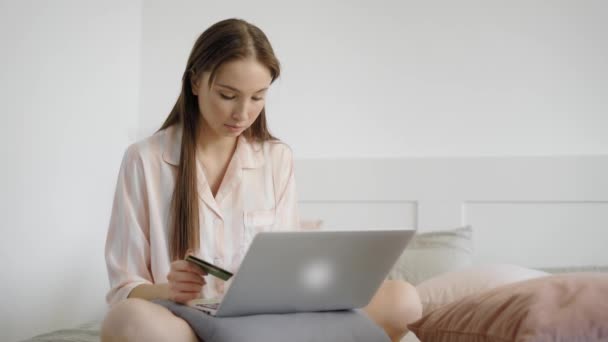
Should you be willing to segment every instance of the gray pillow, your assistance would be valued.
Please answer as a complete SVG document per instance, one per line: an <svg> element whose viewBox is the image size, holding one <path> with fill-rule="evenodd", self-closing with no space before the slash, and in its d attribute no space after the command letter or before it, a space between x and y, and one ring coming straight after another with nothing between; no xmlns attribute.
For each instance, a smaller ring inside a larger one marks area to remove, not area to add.
<svg viewBox="0 0 608 342"><path fill-rule="evenodd" d="M421 233L417 233L410 242L389 274L389 279L405 280L414 285L418 284L425 280L447 272L471 266L472 262L473 245L472 240L472 229L469 225L455 229Z"/></svg>

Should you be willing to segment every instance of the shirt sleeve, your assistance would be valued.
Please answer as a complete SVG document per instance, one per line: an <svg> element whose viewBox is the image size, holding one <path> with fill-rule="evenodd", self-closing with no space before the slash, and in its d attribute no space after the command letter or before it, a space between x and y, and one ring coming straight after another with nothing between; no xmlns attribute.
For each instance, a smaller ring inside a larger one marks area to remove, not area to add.
<svg viewBox="0 0 608 342"><path fill-rule="evenodd" d="M153 280L150 269L149 217L147 213L145 181L142 160L135 145L131 145L125 153L120 167L105 247L105 256L110 285L110 289L106 296L107 304L112 305L127 298L132 289L141 284L152 284Z"/></svg>
<svg viewBox="0 0 608 342"><path fill-rule="evenodd" d="M278 143L273 158L273 167L275 195L276 204L275 211L275 228L283 230L300 230L298 203L295 178L294 163L291 149L286 145L282 143Z"/></svg>

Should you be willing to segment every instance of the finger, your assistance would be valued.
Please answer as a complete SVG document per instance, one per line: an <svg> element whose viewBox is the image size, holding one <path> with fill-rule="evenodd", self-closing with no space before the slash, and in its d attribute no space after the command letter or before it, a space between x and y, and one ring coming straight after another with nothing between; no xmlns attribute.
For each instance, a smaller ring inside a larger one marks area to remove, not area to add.
<svg viewBox="0 0 608 342"><path fill-rule="evenodd" d="M171 272L167 277L168 281L174 283L182 282L187 283L191 283L203 285L206 284L206 283L205 279L201 276L200 275L189 272Z"/></svg>
<svg viewBox="0 0 608 342"><path fill-rule="evenodd" d="M208 275L207 274L207 272L205 270L198 266L191 263L188 263L188 270L194 273L196 273L202 276Z"/></svg>
<svg viewBox="0 0 608 342"><path fill-rule="evenodd" d="M191 263L187 261L183 260L176 260L178 261L174 261L171 265L171 268L172 270L183 271L188 269Z"/></svg>
<svg viewBox="0 0 608 342"><path fill-rule="evenodd" d="M195 265L190 262L183 260L178 260L180 261L175 261L172 265L172 270L181 271L186 271L198 274L203 276L208 274L208 273L201 268Z"/></svg>
<svg viewBox="0 0 608 342"><path fill-rule="evenodd" d="M187 249L186 253L185 254L184 259L189 255L193 255L194 257L194 253L195 254L193 249Z"/></svg>
<svg viewBox="0 0 608 342"><path fill-rule="evenodd" d="M188 283L172 283L174 284L170 284L170 290L174 292L195 293L199 292L202 290L203 286L198 284Z"/></svg>

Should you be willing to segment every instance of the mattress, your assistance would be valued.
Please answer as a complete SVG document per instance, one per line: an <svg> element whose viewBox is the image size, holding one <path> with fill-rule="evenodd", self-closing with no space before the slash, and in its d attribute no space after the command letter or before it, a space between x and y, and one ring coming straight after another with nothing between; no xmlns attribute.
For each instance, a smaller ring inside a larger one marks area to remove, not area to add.
<svg viewBox="0 0 608 342"><path fill-rule="evenodd" d="M100 342L100 331L101 321L98 320L85 323L72 328L62 329L39 335L25 341L24 342Z"/></svg>

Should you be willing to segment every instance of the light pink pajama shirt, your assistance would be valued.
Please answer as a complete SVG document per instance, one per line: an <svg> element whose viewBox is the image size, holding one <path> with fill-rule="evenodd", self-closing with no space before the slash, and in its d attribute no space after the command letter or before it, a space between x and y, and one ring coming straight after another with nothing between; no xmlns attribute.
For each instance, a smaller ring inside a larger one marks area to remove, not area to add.
<svg viewBox="0 0 608 342"><path fill-rule="evenodd" d="M181 129L179 125L174 125L130 146L123 157L118 178L106 243L105 254L111 288L106 297L107 302L112 305L126 298L132 289L141 284L166 283L171 261L169 252L170 240L170 210L180 156L181 138ZM261 231L299 229L298 213L292 154L288 146L280 142L253 143L241 136L220 187L214 199L201 167L197 167L198 192L199 196L200 250L196 255L232 272L236 272L254 235ZM206 284L201 294L205 298L221 297L225 290L224 282L212 276L206 276Z"/></svg>

